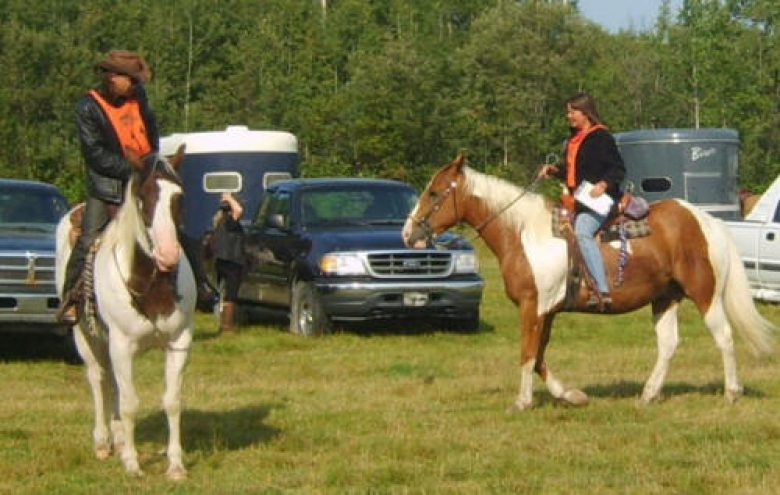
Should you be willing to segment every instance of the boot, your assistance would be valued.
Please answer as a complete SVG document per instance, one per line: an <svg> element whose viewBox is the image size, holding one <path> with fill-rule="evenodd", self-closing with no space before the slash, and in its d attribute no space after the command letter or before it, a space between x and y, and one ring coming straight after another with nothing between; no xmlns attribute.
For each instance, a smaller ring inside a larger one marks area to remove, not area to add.
<svg viewBox="0 0 780 495"><path fill-rule="evenodd" d="M234 323L235 309L235 302L223 302L222 306L220 328L220 333L231 334L235 333Z"/></svg>
<svg viewBox="0 0 780 495"><path fill-rule="evenodd" d="M197 283L197 296L196 305L197 309L203 312L209 312L213 311L214 307L218 300L218 296L215 290L214 291L208 282Z"/></svg>
<svg viewBox="0 0 780 495"><path fill-rule="evenodd" d="M58 322L73 326L77 321L79 316L78 312L81 301L83 289L83 280L79 278L74 287L67 291L61 301L55 316Z"/></svg>

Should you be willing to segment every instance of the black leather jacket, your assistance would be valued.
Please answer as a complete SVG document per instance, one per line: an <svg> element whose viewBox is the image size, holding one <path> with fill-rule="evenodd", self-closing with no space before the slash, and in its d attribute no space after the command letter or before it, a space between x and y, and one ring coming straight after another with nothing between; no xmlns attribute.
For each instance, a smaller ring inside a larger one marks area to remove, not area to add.
<svg viewBox="0 0 780 495"><path fill-rule="evenodd" d="M91 196L110 203L122 204L125 186L132 172L132 166L124 157L116 132L101 108L91 95L86 94L77 102L76 115L76 123L83 156L87 166L87 194ZM138 100L149 142L155 152L159 149L159 133L155 117L149 106L143 85L136 83L134 97ZM123 98L112 101L106 96L107 92L103 86L95 88L110 104L119 106L125 102Z"/></svg>

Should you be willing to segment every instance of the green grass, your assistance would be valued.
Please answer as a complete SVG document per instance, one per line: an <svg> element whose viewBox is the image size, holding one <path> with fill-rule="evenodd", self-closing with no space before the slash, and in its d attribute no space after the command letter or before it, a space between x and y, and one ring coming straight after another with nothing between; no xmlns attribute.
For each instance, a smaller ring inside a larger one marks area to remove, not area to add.
<svg viewBox="0 0 780 495"><path fill-rule="evenodd" d="M152 350L136 361L136 383L142 401L137 430L140 461L147 474L142 480L126 476L117 459L95 460L91 446L92 405L83 367L64 364L56 357L12 357L0 362L0 493L637 493L777 493L780 480L780 389L777 358L757 362L737 337L738 365L747 394L736 405L728 405L723 397L721 356L690 303L682 311L681 342L659 404L640 409L635 403L655 360L655 341L648 309L617 317L564 314L557 319L547 358L556 376L590 394L591 405L577 409L557 405L537 378L535 389L536 408L519 414L506 413L519 387L519 338L517 310L506 300L494 259L483 255L483 269L487 282L480 333L464 334L405 328L342 331L326 338L305 339L287 334L282 323L244 327L236 337L217 336L212 318L199 314L193 353L185 376L183 434L189 480L178 484L166 481L164 449L167 431L160 405L163 369L162 353ZM780 321L779 307L763 305L758 309L772 321Z"/></svg>

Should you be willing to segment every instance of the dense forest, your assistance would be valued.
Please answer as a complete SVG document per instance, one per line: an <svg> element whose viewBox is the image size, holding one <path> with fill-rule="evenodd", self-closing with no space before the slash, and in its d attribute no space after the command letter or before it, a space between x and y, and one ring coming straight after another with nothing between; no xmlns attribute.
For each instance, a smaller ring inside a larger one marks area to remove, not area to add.
<svg viewBox="0 0 780 495"><path fill-rule="evenodd" d="M613 132L645 128L680 127L730 127L741 133L740 183L759 190L780 172L780 3L776 0L684 0L681 11L673 13L665 0L651 29L609 33L580 14L575 0L142 0L126 2L111 0L3 0L0 12L0 176L39 179L58 184L73 201L82 195L84 173L74 127L74 103L97 79L93 65L112 47L140 51L151 64L155 75L147 88L163 134L220 129L231 123L258 129L284 129L299 136L303 175L352 175L396 177L421 186L433 168L449 161L463 150L474 168L524 182L549 152L558 152L567 131L561 102L580 89L595 95L602 116Z"/></svg>

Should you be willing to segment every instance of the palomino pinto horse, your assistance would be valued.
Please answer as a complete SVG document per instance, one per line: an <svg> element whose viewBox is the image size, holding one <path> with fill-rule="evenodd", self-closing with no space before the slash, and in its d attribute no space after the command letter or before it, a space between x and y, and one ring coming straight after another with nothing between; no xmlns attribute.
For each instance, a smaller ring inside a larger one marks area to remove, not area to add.
<svg viewBox="0 0 780 495"><path fill-rule="evenodd" d="M167 454L169 461L168 476L173 479L186 478L180 438L181 393L183 373L191 345L196 290L191 268L177 240L177 226L181 213L182 184L175 169L184 158L182 147L170 163L158 156L150 156L142 170L135 171L128 184L124 203L101 237L94 259L94 290L95 318L83 315L73 330L78 350L87 367L87 377L92 389L95 410L94 441L97 458L107 458L114 447L119 453L128 473L142 475L134 440L134 428L139 401L132 379L132 361L135 355L151 347L162 347L166 353L165 388L163 404L168 419L169 435ZM57 269L58 287L61 292L64 272L71 249L68 239L74 209L60 221L57 231Z"/></svg>
<svg viewBox="0 0 780 495"><path fill-rule="evenodd" d="M607 312L623 314L651 303L658 344L657 361L641 395L641 402L648 403L658 397L673 354L678 344L678 310L681 300L687 296L696 305L722 354L725 373L725 398L735 401L742 391L737 375L731 326L737 327L755 353L768 353L771 349L774 326L758 313L751 298L744 269L731 238L723 223L680 200L664 200L651 204L649 219L652 232L649 237L630 240L630 256L625 269L625 282L619 287L614 287L619 251L607 244L601 245L614 302ZM538 373L556 399L574 405L585 405L589 399L582 391L567 387L554 377L544 357L555 315L564 309L567 268L567 250L565 241L552 235L552 205L540 195L517 187L503 180L480 173L464 165L464 157L460 156L435 174L406 222L403 232L406 245L414 246L460 222L465 222L475 228L499 261L507 295L519 307L521 324L521 382L514 408L522 410L532 406L532 372ZM587 291L583 287L577 297L576 311L593 311L586 307Z"/></svg>

